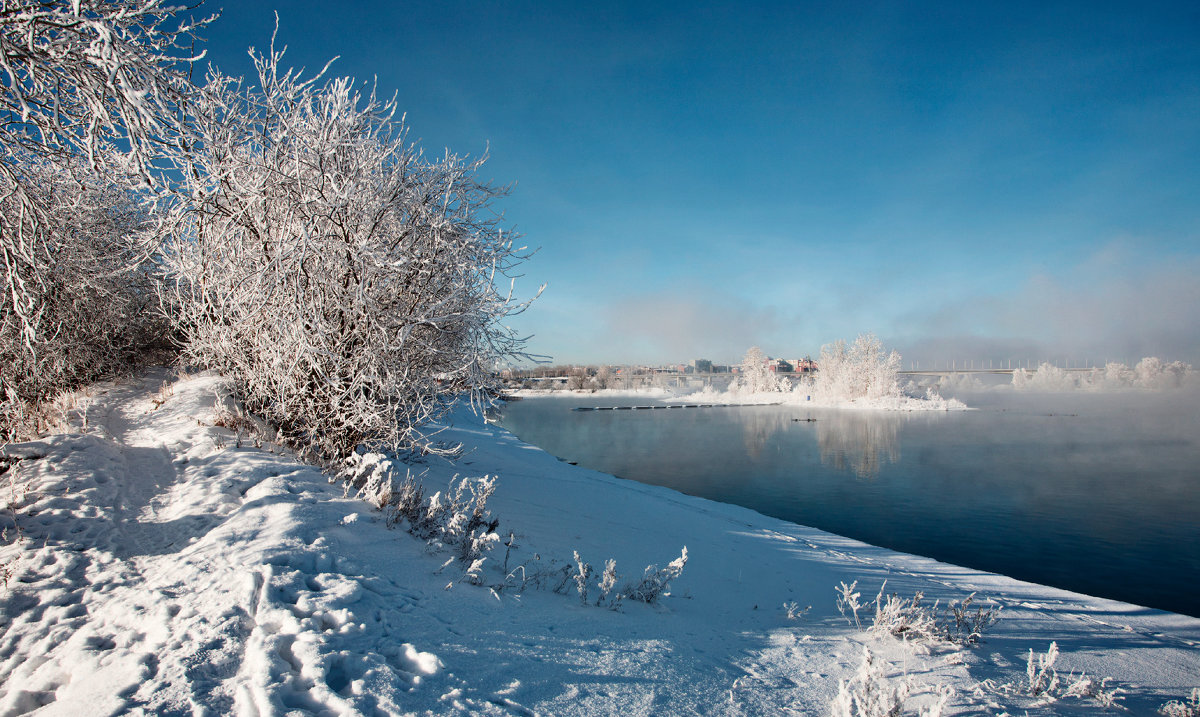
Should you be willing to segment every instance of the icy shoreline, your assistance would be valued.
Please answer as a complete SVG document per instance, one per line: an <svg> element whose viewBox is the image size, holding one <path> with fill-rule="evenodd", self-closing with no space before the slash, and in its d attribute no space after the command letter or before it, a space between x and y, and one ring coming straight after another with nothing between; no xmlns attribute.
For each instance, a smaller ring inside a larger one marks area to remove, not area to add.
<svg viewBox="0 0 1200 717"><path fill-rule="evenodd" d="M466 412L458 412L443 437L466 442L470 453L456 465L432 458L413 467L430 491L444 489L455 474L500 476L491 508L514 547L493 549L486 571L492 581L504 580L502 565L569 564L575 551L595 566L614 558L619 572L633 578L649 563L666 564L686 545L691 559L669 596L656 606L627 604L617 611L581 604L578 595L530 587L520 594L459 583L460 569L404 531L386 528L379 512L330 484L326 475L278 448L214 425L220 378L192 376L159 391L166 374L95 390L82 408L88 429L3 449L7 456L22 456L12 498L23 539L0 547L0 563L13 569L8 588L0 593L0 714L94 712L221 713L648 714L827 714L840 680L851 679L868 647L890 683L910 685L906 714L934 704L947 687L954 690L944 714L1096 713L1103 707L1091 696L1037 697L1022 691L1028 652L1043 654L1056 641L1059 672L1112 678L1131 714L1151 714L1167 700L1185 698L1200 674L1200 620L1079 595L886 550L751 512L571 466ZM1003 606L1002 618L974 648L908 642L850 627L835 606L835 587L856 581L865 601L887 580L887 591L945 601L977 593ZM812 609L790 620L784 604Z"/></svg>

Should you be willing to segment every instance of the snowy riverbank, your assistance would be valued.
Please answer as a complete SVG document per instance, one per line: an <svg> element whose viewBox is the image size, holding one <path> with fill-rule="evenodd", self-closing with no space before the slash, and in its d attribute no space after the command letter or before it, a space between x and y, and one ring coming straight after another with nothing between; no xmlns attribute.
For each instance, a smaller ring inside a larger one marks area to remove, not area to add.
<svg viewBox="0 0 1200 717"><path fill-rule="evenodd" d="M893 552L724 505L570 466L465 412L442 436L466 443L471 452L455 465L434 459L413 467L431 492L444 488L455 474L499 477L490 505L502 535L516 534L507 567L573 563L573 551L598 568L611 557L627 581L652 562L663 566L687 547L689 562L668 596L655 605L627 602L617 611L582 604L572 589L493 590L458 582L463 570L404 531L386 528L380 514L280 448L215 426L220 378L190 377L161 390L166 373L92 391L75 432L3 449L13 463L4 491L22 532L8 531L0 562L12 574L0 597L0 714L112 714L136 710L169 714L375 713L550 714L828 714L840 681L856 675L866 646L892 686L908 685L907 714L932 705L951 688L945 714L1092 714L1105 709L1095 697L1064 695L1080 674L1113 680L1090 691L1102 699L1116 687L1131 714L1152 714L1167 700L1183 698L1200 680L1200 620L1074 594ZM849 626L835 604L835 587L856 581L865 602L884 582L903 598L922 590L927 602L961 600L974 591L1002 606L1001 618L975 647L909 642ZM1057 642L1060 685L1049 694L1031 695L1025 674L1029 651L1043 655ZM504 583L505 545L497 545L483 571L487 582Z"/></svg>

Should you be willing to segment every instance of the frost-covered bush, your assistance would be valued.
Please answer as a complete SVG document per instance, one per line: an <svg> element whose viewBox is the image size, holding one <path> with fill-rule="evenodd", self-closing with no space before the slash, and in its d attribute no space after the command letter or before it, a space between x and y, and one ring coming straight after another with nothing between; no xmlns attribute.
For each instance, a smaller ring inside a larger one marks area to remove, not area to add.
<svg viewBox="0 0 1200 717"><path fill-rule="evenodd" d="M1042 362L1035 371L1031 373L1024 369L1018 369L1013 372L1012 381L1014 388L1021 390L1048 391L1070 391L1079 387L1078 376L1047 362Z"/></svg>
<svg viewBox="0 0 1200 717"><path fill-rule="evenodd" d="M768 366L768 359L759 347L753 346L746 353L740 366L740 373L729 388L729 392L735 394L747 394L772 393L784 390L786 380L777 379Z"/></svg>
<svg viewBox="0 0 1200 717"><path fill-rule="evenodd" d="M822 347L817 371L811 389L813 394L827 400L850 400L862 398L873 399L902 395L899 383L900 355L896 350L885 354L882 342L872 334L862 334L849 347L842 339ZM810 390L802 386L796 390Z"/></svg>
<svg viewBox="0 0 1200 717"><path fill-rule="evenodd" d="M850 625L852 615L854 625L861 629L861 622L858 616L859 610L863 608L864 604L860 602L862 593L854 591L857 585L857 581L854 581L848 585L841 581L839 587L835 589L838 592L837 603L838 610Z"/></svg>
<svg viewBox="0 0 1200 717"><path fill-rule="evenodd" d="M877 635L890 635L907 641L909 640L920 643L931 643L943 640L946 636L937 619L938 606L936 602L931 606L923 604L923 593L917 591L912 598L903 598L895 593L884 595L886 584L885 580L874 602L875 612L872 624L867 631Z"/></svg>
<svg viewBox="0 0 1200 717"><path fill-rule="evenodd" d="M357 447L453 452L432 442L420 429L464 392L478 399L500 385L491 368L498 357L520 353L523 343L498 321L520 308L512 302L506 273L523 257L491 204L503 192L476 177L483 159L466 160L449 153L431 160L407 139L395 105L359 91L351 79L303 78L278 66L283 53L273 50L265 56L255 55L257 87L211 71L192 111L192 151L179 157L186 179L172 209L173 239L167 247L166 270L174 284L173 309L190 358L231 376L248 407L270 419L288 439L325 457L346 457Z"/></svg>
<svg viewBox="0 0 1200 717"><path fill-rule="evenodd" d="M1071 372L1043 361L1033 373L1023 369L1014 370L1011 384L1016 390L1037 391L1070 391L1074 390L1107 391L1136 389L1157 390L1175 389L1186 386L1194 375L1191 365L1179 361L1165 362L1155 357L1142 358L1132 369L1121 363L1108 363L1102 368L1098 367L1086 372Z"/></svg>
<svg viewBox="0 0 1200 717"><path fill-rule="evenodd" d="M36 216L24 210L20 199L11 193L0 198L0 244L18 235L15 245L2 247L4 261L0 269L5 290L0 293L0 415L5 439L12 440L20 433L20 414L37 411L30 406L83 384L127 370L148 348L169 346L167 323L158 310L153 279L142 265L138 234L149 226L142 198L108 178L102 178L78 161L53 161L27 154L20 170L25 192L41 209ZM107 176L119 177L116 169Z"/></svg>
<svg viewBox="0 0 1200 717"><path fill-rule="evenodd" d="M1143 388L1154 389L1168 389L1180 387L1185 381L1192 367L1182 362L1178 361L1168 363L1162 361L1156 357L1145 357L1133 369L1136 385Z"/></svg>
<svg viewBox="0 0 1200 717"><path fill-rule="evenodd" d="M1164 704L1159 708L1158 713L1167 717L1200 717L1200 688L1193 688L1190 695L1190 699L1186 701L1173 700Z"/></svg>
<svg viewBox="0 0 1200 717"><path fill-rule="evenodd" d="M661 597L669 595L669 583L681 575L688 558L687 548L683 547L680 558L675 559L664 568L660 569L655 565L647 566L642 578L639 582L626 586L621 592L624 597L631 600L654 604Z"/></svg>
<svg viewBox="0 0 1200 717"><path fill-rule="evenodd" d="M138 266L141 256L131 248L131 236L146 220L137 200L124 187L132 177L142 186L152 183L155 157L178 136L177 116L190 93L186 63L193 32L208 21L167 23L179 9L157 0L78 0L71 2L12 0L0 5L0 241L0 358L3 362L0 417L5 435L11 438L21 415L34 410L28 402L43 400L64 389L112 372L126 361L146 328L144 305L152 295Z"/></svg>
<svg viewBox="0 0 1200 717"><path fill-rule="evenodd" d="M1109 686L1112 678L1095 679L1081 672L1078 676L1073 672L1066 675L1061 674L1056 666L1060 653L1056 642L1051 642L1045 654L1029 650L1026 662L1025 680L1016 682L996 683L988 679L981 683L981 688L998 693L1034 698L1034 704L1044 705L1053 703L1065 698L1090 699L1107 708L1122 708L1120 703L1123 699L1124 690Z"/></svg>
<svg viewBox="0 0 1200 717"><path fill-rule="evenodd" d="M848 585L842 581L836 589L838 610L848 622L862 629L859 612L869 607L875 608L872 623L866 628L867 632L879 636L888 635L919 644L944 643L963 645L971 645L980 641L984 632L999 620L1001 607L997 605L977 606L972 610L976 595L972 593L961 601L951 601L945 610L940 609L940 600L930 605L925 603L923 592L916 592L912 598L905 598L895 593L885 595L886 579L874 600L863 603L855 581Z"/></svg>
<svg viewBox="0 0 1200 717"><path fill-rule="evenodd" d="M849 681L839 680L838 692L831 706L833 717L899 717L912 687L907 680L889 680L881 666L877 664L870 650L864 647L863 652L863 660L857 673Z"/></svg>
<svg viewBox="0 0 1200 717"><path fill-rule="evenodd" d="M465 477L451 481L445 494L438 492L426 497L423 485L406 467L404 480L398 486L394 478L399 464L380 453L355 453L345 461L341 476L347 493L352 492L385 513L385 521L388 526L406 523L408 532L437 548L449 548L462 566L471 582L478 584L483 579L480 570L487 553L501 538L495 533L500 521L491 516L486 504L496 489L496 476L473 479Z"/></svg>

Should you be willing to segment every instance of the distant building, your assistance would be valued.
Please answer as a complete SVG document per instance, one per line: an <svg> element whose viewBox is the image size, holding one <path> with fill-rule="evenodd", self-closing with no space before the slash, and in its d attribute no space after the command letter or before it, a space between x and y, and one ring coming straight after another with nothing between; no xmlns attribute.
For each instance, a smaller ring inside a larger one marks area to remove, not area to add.
<svg viewBox="0 0 1200 717"><path fill-rule="evenodd" d="M803 359L798 359L791 362L796 372L805 373L813 372L817 370L817 364L809 357L807 356Z"/></svg>
<svg viewBox="0 0 1200 717"><path fill-rule="evenodd" d="M711 361L706 359L695 359L690 361L689 362L690 372L699 373L709 373L713 372L713 365Z"/></svg>
<svg viewBox="0 0 1200 717"><path fill-rule="evenodd" d="M792 364L786 360L782 359L768 359L767 365L770 371L774 373L789 373L793 372L794 368Z"/></svg>

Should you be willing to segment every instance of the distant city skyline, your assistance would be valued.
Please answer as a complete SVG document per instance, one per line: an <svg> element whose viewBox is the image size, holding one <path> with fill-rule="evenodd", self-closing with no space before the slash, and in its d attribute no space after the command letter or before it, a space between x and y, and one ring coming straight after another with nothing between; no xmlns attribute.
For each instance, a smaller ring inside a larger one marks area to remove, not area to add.
<svg viewBox="0 0 1200 717"><path fill-rule="evenodd" d="M397 94L414 138L431 154L491 152L482 177L515 187L496 207L539 253L521 267L516 293L526 298L547 282L546 294L510 324L555 363L737 361L751 344L780 356L816 355L822 344L872 331L909 361L1067 357L1134 361L1146 355L1200 364L1200 65L1200 7L1193 3L810 3L716 4L620 2L594 5L357 2L338 7L304 0L279 4L279 45L288 45L287 62L316 71L337 54L331 73L377 81L381 95ZM208 59L230 73L250 75L246 46L266 49L276 20L270 4L239 2L222 6L223 17L206 31Z"/></svg>

